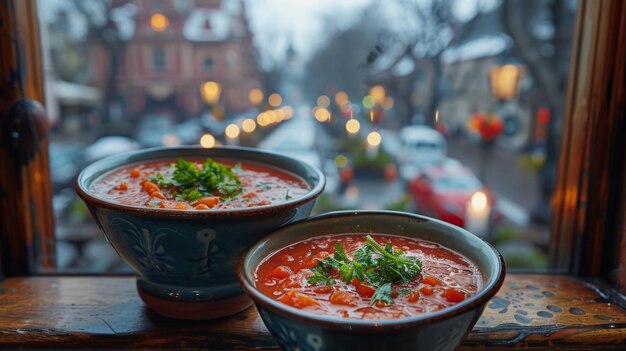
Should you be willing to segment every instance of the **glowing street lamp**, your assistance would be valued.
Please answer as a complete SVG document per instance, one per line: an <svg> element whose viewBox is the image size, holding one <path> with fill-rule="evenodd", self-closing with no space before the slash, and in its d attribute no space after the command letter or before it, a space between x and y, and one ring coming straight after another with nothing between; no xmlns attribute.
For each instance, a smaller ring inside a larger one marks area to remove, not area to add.
<svg viewBox="0 0 626 351"><path fill-rule="evenodd" d="M519 89L519 81L523 72L522 68L517 65L509 64L492 67L490 71L490 79L492 95L496 98L502 100L509 100L514 98L518 95Z"/></svg>
<svg viewBox="0 0 626 351"><path fill-rule="evenodd" d="M214 81L207 81L201 85L201 89L200 89L202 97L206 104L211 105L215 105L219 100L221 92L221 88L220 84Z"/></svg>
<svg viewBox="0 0 626 351"><path fill-rule="evenodd" d="M151 16L150 21L150 25L153 30L157 32L162 32L166 30L169 25L169 21L168 17L158 11Z"/></svg>

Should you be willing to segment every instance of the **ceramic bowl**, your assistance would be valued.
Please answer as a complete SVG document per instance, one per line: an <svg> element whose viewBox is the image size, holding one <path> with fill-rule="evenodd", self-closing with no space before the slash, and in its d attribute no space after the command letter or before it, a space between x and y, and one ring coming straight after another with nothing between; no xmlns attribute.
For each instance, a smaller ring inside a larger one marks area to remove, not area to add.
<svg viewBox="0 0 626 351"><path fill-rule="evenodd" d="M159 314L179 319L212 319L236 313L252 305L237 282L236 264L247 247L278 228L293 221L307 217L324 187L325 179L321 171L307 163L273 153L244 148L219 148L181 147L148 149L114 156L100 160L86 167L77 178L76 191L86 204L97 224L118 254L138 273L137 288L139 295L148 306ZM183 158L203 158L207 157L262 164L295 174L309 184L311 190L306 195L279 203L250 208L201 211L148 208L122 205L104 200L91 193L90 186L102 174L122 166L148 161Z"/></svg>
<svg viewBox="0 0 626 351"><path fill-rule="evenodd" d="M463 229L432 218L400 212L376 211L346 211L332 213L300 221L279 229L254 245L240 261L238 272L240 281L244 289L254 301L266 326L282 347L287 350L451 350L457 347L479 318L486 303L501 287L505 273L504 261L501 256L492 246L473 234ZM367 233L371 232L423 239L436 242L463 255L478 265L483 275L483 287L474 295L457 304L438 311L400 319L368 320L344 319L307 312L281 303L263 294L255 287L254 278L255 270L267 256L289 245L315 236L351 233Z"/></svg>

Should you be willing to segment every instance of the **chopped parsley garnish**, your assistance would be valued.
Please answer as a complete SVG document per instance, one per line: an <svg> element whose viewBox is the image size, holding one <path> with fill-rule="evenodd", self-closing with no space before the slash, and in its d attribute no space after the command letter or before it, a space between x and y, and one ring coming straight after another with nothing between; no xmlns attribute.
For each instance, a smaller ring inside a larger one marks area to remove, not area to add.
<svg viewBox="0 0 626 351"><path fill-rule="evenodd" d="M333 268L338 272L337 277L347 283L351 283L354 278L362 282L366 282L377 288L371 299L371 304L380 301L388 305L393 304L391 284L400 282L409 281L419 276L421 272L422 265L417 257L407 256L402 249L393 249L391 242L384 247L374 240L371 236L367 235L365 245L353 252L353 259L349 258L340 243L335 243L335 253L323 259L317 259L317 264L313 269L313 275L307 277L308 284L317 285L322 283L331 286L335 279L332 274ZM401 289L400 294L405 295L409 293Z"/></svg>
<svg viewBox="0 0 626 351"><path fill-rule="evenodd" d="M174 166L175 169L170 181L166 179L160 172L148 179L154 182L161 188L169 189L178 199L193 202L205 196L218 196L222 199L226 199L234 197L242 192L240 181L232 169L242 169L239 164L231 167L218 163L207 157L200 170L195 162L191 162L180 158Z"/></svg>

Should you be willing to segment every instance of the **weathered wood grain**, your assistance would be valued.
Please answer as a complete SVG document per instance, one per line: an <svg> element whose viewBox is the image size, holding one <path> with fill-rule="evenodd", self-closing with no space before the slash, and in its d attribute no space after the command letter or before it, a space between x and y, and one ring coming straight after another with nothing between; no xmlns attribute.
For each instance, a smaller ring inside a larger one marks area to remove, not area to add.
<svg viewBox="0 0 626 351"><path fill-rule="evenodd" d="M155 314L146 308L136 294L134 277L32 277L8 279L0 285L0 348L151 348L270 349L278 348L253 307L235 316L214 321L191 322L168 319ZM460 349L481 349L493 347L526 347L532 349L576 348L581 349L604 349L623 346L626 341L626 310L606 300L599 286L574 278L552 275L509 275L497 296L489 302L482 317Z"/></svg>

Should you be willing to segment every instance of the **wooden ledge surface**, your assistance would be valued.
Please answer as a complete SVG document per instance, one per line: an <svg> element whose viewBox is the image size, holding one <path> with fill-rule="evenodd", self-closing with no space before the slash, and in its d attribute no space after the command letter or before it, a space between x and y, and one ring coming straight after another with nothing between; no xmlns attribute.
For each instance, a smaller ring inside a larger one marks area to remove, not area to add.
<svg viewBox="0 0 626 351"><path fill-rule="evenodd" d="M215 321L190 322L164 318L147 309L137 295L135 289L135 277L86 277L44 276L8 279L0 284L0 348L147 348L274 349L278 347L253 307L235 316ZM489 302L482 316L460 349L475 349L517 347L533 349L597 349L624 348L626 344L626 310L611 302L602 285L591 281L559 275L523 275L509 274L499 293Z"/></svg>

